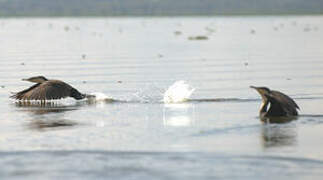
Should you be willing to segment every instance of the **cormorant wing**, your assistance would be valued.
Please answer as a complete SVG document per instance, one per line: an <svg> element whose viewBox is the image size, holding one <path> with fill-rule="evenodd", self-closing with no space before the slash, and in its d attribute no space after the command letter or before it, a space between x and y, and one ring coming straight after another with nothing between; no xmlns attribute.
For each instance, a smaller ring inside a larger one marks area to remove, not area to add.
<svg viewBox="0 0 323 180"><path fill-rule="evenodd" d="M67 97L69 97L71 92L70 92L72 88L71 86L65 83L60 81L59 83L52 83L50 81L43 83L44 87L43 86L46 95L46 99L48 100L53 99L59 99Z"/></svg>
<svg viewBox="0 0 323 180"><path fill-rule="evenodd" d="M15 95L10 96L10 98L19 99L17 100L22 100L24 95L25 94L30 91L31 91L39 86L41 83L38 83L34 85L29 88L14 94Z"/></svg>
<svg viewBox="0 0 323 180"><path fill-rule="evenodd" d="M70 94L71 86L65 83L60 81L61 82L46 81L46 82L38 84L34 87L33 86L30 88L20 92L12 97L21 100L51 100L64 98L70 96Z"/></svg>
<svg viewBox="0 0 323 180"><path fill-rule="evenodd" d="M270 108L269 106L267 113L266 111L266 116L286 116L288 113L288 111L286 111L283 104L281 103L275 98L267 94L265 94L266 97L270 103Z"/></svg>
<svg viewBox="0 0 323 180"><path fill-rule="evenodd" d="M279 108L284 111L285 111L286 115L297 115L297 109L299 109L298 105L296 103L293 99L286 95L278 91L271 91L271 93L266 95L266 96L271 103L271 107L272 105L274 109L273 110L277 111L278 109Z"/></svg>

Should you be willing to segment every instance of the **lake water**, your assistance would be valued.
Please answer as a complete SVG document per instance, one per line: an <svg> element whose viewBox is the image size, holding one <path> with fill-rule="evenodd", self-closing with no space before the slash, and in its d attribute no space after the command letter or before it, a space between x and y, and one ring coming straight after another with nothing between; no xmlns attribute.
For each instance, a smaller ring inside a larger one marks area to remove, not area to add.
<svg viewBox="0 0 323 180"><path fill-rule="evenodd" d="M55 179L59 178L80 179L253 179L322 179L323 175L323 70L323 16L284 16L282 17L242 17L138 18L62 18L52 19L42 18L0 19L0 175L1 179L9 178L24 179ZM43 75L51 79L62 79L84 93L91 93L116 100L90 102L67 99L42 107L38 105L20 105L9 99L10 94L24 89L32 85L20 79L39 75ZM294 98L300 107L300 117L295 121L283 124L262 124L258 117L261 100L257 92L249 88L250 85L264 86L281 91ZM169 86L179 80L183 80L196 90L187 102L172 104L162 103L163 95ZM207 36L206 40L193 40L197 36Z"/></svg>

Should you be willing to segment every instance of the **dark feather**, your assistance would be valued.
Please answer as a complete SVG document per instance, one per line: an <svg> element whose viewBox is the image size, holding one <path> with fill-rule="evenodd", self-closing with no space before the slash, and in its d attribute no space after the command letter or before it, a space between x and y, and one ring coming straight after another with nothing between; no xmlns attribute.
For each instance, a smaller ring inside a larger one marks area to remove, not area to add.
<svg viewBox="0 0 323 180"><path fill-rule="evenodd" d="M71 95L71 91L73 87L61 81L57 80L49 80L42 83L39 83L27 89L17 93L10 97L19 100L53 100L68 97Z"/></svg>
<svg viewBox="0 0 323 180"><path fill-rule="evenodd" d="M15 95L10 96L10 98L21 100L23 98L24 94L30 91L31 91L39 86L41 83L38 83L34 85L29 88L14 94Z"/></svg>
<svg viewBox="0 0 323 180"><path fill-rule="evenodd" d="M265 95L268 99L270 102L270 107L267 113L267 116L294 116L298 115L297 109L299 109L298 105L296 103L293 99L286 95L278 91L271 91L270 93Z"/></svg>

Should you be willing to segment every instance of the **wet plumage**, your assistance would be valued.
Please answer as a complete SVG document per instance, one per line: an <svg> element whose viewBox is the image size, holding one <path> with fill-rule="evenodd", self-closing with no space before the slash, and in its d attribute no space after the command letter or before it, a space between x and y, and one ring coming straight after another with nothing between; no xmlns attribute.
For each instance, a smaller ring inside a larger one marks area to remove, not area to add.
<svg viewBox="0 0 323 180"><path fill-rule="evenodd" d="M72 97L78 100L86 97L86 95L81 93L77 90L68 84L62 81L58 80L49 80L46 78L42 76L35 76L37 77L32 77L27 79L23 79L24 81L28 81L32 82L36 84L27 89L26 89L15 94L10 97L19 100L39 100L43 101L50 100L54 100L68 97Z"/></svg>
<svg viewBox="0 0 323 180"><path fill-rule="evenodd" d="M296 103L293 99L286 95L278 91L272 90L266 87L259 87L249 86L252 88L258 91L262 98L262 105L260 111L260 116L261 118L266 117L280 117L297 116L298 114L297 109L299 109L298 105Z"/></svg>

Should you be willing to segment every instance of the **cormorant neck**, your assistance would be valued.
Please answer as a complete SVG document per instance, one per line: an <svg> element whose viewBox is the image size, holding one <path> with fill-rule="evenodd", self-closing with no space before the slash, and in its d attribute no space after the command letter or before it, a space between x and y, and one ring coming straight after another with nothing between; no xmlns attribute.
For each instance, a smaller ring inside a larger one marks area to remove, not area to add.
<svg viewBox="0 0 323 180"><path fill-rule="evenodd" d="M262 114L267 112L267 107L269 103L270 102L266 99L264 99L261 106L260 110L260 114Z"/></svg>

